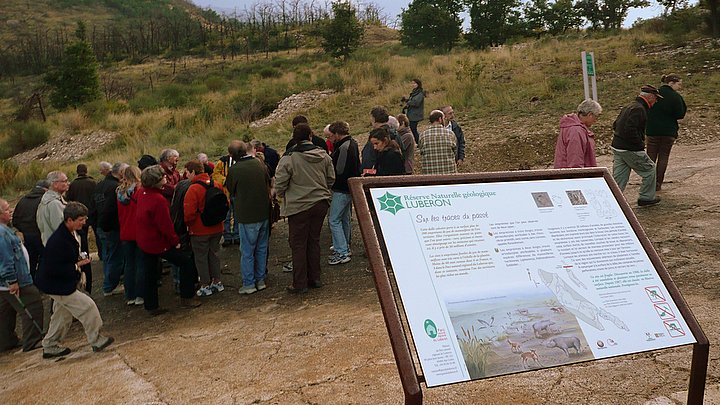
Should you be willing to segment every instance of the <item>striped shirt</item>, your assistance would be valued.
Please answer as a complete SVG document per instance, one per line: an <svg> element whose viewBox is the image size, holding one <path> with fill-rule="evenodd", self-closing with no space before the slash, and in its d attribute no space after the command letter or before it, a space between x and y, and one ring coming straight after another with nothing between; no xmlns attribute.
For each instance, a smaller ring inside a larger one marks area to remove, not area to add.
<svg viewBox="0 0 720 405"><path fill-rule="evenodd" d="M418 146L421 157L421 174L444 174L457 173L457 168L455 159L457 146L455 134L440 124L434 124L420 135Z"/></svg>

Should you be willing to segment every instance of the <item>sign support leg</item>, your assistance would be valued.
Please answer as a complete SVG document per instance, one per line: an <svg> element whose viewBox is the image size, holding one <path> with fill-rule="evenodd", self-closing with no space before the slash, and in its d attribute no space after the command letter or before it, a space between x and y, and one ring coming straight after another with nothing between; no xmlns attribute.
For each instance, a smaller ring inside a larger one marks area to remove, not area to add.
<svg viewBox="0 0 720 405"><path fill-rule="evenodd" d="M709 354L709 343L697 343L693 345L693 351L687 403L689 405L702 405L704 400L704 393L705 389Z"/></svg>

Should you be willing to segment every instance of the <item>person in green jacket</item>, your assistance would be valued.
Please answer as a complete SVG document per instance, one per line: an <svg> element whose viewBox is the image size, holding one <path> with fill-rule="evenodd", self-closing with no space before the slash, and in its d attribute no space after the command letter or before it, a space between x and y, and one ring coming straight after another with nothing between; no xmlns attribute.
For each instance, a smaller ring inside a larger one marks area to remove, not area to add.
<svg viewBox="0 0 720 405"><path fill-rule="evenodd" d="M419 141L419 133L417 129L418 123L424 119L424 106L425 92L423 89L421 80L416 78L411 81L411 84L413 88L408 98L402 98L401 101L407 102L402 112L407 115L409 121L411 132L412 130L416 145Z"/></svg>
<svg viewBox="0 0 720 405"><path fill-rule="evenodd" d="M668 164L670 152L678 133L678 120L683 119L687 111L687 107L683 98L678 92L682 87L682 80L678 75L668 74L661 77L662 86L658 89L663 97L649 110L646 131L647 154L657 164L656 191L660 191L662 186L666 169Z"/></svg>

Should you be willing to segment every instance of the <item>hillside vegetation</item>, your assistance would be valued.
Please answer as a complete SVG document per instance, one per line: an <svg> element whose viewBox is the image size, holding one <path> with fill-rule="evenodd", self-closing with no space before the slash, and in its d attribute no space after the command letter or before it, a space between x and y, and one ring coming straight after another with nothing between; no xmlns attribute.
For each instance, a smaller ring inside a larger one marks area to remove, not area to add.
<svg viewBox="0 0 720 405"><path fill-rule="evenodd" d="M685 97L695 121L683 128L688 131L718 123L717 105L720 100L720 46L717 41L701 39L678 45L663 35L640 29L608 35L578 33L559 37L550 37L482 51L458 49L442 55L405 48L387 30L375 27L368 37L378 39L361 48L343 64L315 50L302 49L236 59L185 57L177 59L153 58L139 64L115 64L100 72L105 98L75 110L61 112L48 108L49 119L44 125L55 138L99 131L118 134L111 145L82 159L93 169L99 160L135 162L144 152L156 155L166 146L180 150L182 161L202 151L215 158L223 154L230 139L258 138L281 150L290 134L290 118L261 128L250 128L248 123L270 113L284 97L307 90L336 89L336 93L309 111L297 111L306 115L318 133L326 123L340 119L349 121L352 133L363 142L370 127L369 111L373 105L385 105L396 115L401 109L400 98L410 93L409 80L421 77L428 93L425 112L445 104L454 104L468 141L468 157L464 171L509 170L543 166L551 162L559 115L572 111L583 97L580 51L595 51L600 102L606 110L595 128L601 152L610 136L610 127L619 107L631 100L642 83L656 84L663 73L675 72L685 76ZM34 162L18 167L8 160L0 165L4 195L25 189L50 170L57 169L73 172L76 162ZM12 135L8 123L22 100L41 84L38 75L0 81L0 112L3 116L0 143Z"/></svg>

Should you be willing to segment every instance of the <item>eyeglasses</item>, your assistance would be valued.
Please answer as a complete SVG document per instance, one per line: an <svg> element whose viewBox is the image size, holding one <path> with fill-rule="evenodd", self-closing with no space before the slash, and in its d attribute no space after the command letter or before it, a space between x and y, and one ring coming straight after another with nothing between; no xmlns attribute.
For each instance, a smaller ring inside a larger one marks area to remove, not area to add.
<svg viewBox="0 0 720 405"><path fill-rule="evenodd" d="M66 183L70 181L67 179L63 179L65 180L57 180L53 182L55 183L59 182L62 183Z"/></svg>

